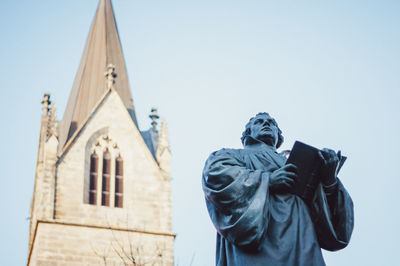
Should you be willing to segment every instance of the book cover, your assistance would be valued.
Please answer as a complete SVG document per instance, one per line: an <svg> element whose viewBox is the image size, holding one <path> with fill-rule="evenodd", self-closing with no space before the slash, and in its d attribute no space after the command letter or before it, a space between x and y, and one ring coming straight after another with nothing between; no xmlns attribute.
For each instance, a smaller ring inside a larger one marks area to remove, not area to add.
<svg viewBox="0 0 400 266"><path fill-rule="evenodd" d="M297 166L298 174L295 184L292 188L291 193L295 194L299 196L308 202L312 200L315 190L319 184L320 180L319 171L322 166L322 161L318 154L320 150L319 149L301 142L297 140L294 144L286 163L287 164L291 163ZM338 167L338 173L347 158L343 156L340 161Z"/></svg>

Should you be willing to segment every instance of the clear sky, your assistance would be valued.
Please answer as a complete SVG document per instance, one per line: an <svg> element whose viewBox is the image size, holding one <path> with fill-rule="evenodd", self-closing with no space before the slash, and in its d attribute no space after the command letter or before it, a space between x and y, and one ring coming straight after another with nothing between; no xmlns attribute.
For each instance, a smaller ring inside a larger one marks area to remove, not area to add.
<svg viewBox="0 0 400 266"><path fill-rule="evenodd" d="M342 251L324 254L328 265L391 265L397 264L400 233L399 167L400 129L399 109L400 89L400 1L301 1L231 0L227 1L149 0L143 1L113 0L139 124L142 130L151 126L148 117L151 106L158 106L161 116L167 118L172 154L173 224L177 237L175 243L176 265L214 265L215 231L206 211L201 185L201 173L205 160L212 151L225 147L240 148L240 135L248 119L259 111L266 111L276 118L285 136L284 149L290 148L296 139L320 147L339 149L349 158L341 171L341 179L351 195L355 205L355 227L350 245ZM41 111L41 98L45 92L50 92L58 110L58 119L62 116L98 0L38 1L2 1L0 56L1 89L0 108L2 129L1 136L3 151L0 156L2 169L0 265L25 265L28 247L29 208L33 190Z"/></svg>

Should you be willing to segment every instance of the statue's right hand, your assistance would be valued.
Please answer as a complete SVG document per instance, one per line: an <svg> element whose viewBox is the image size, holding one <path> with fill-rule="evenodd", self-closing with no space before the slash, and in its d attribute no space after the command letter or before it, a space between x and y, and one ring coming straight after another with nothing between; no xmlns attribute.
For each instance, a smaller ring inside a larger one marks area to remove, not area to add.
<svg viewBox="0 0 400 266"><path fill-rule="evenodd" d="M274 171L270 176L269 182L269 186L270 192L275 193L281 193L287 191L294 185L295 180L297 177L297 167L293 164L288 164Z"/></svg>

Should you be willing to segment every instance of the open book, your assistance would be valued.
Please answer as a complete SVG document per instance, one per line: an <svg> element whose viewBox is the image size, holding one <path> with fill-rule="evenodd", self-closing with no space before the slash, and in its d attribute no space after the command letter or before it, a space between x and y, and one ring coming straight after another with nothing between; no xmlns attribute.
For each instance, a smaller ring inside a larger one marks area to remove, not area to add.
<svg viewBox="0 0 400 266"><path fill-rule="evenodd" d="M292 189L291 193L298 195L302 198L307 202L311 202L314 195L315 190L319 184L321 180L320 179L319 171L322 166L322 161L318 154L320 150L316 148L298 141L297 140L294 144L286 163L287 164L291 163L297 166L298 174L295 184ZM342 157L338 165L337 174L347 158L348 157L343 156Z"/></svg>

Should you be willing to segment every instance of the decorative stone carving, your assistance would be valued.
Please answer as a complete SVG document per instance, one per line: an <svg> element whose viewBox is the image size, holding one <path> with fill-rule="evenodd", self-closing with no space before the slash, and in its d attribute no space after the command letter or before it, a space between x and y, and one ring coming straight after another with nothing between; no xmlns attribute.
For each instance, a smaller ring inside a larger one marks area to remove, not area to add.
<svg viewBox="0 0 400 266"><path fill-rule="evenodd" d="M117 76L117 74L115 72L115 66L113 64L109 64L107 67L107 71L104 74L107 80L107 89L109 89L114 88L115 80L115 79Z"/></svg>

